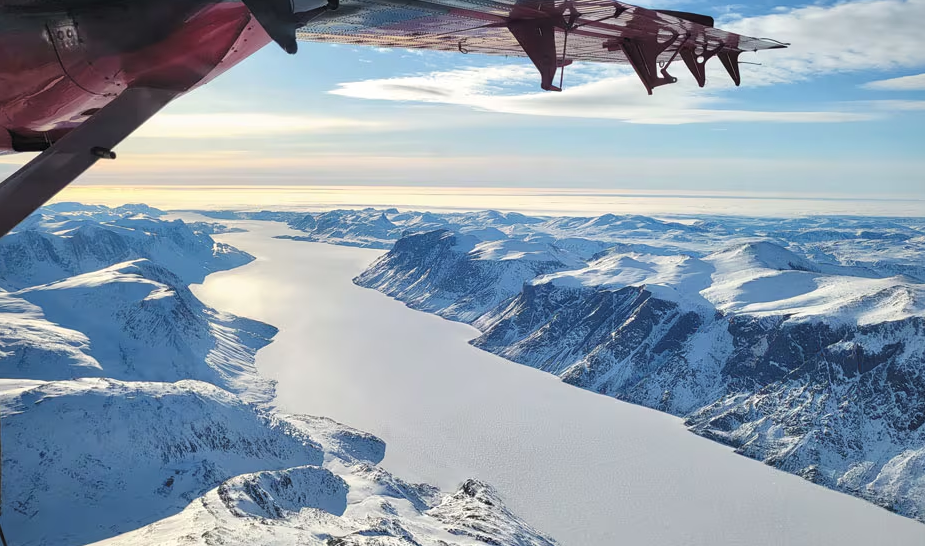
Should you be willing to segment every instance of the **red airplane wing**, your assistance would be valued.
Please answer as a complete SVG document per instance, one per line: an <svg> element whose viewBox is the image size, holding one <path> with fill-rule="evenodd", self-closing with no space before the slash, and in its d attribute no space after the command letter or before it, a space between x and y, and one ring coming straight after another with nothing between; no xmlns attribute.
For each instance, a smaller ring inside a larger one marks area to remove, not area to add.
<svg viewBox="0 0 925 546"><path fill-rule="evenodd" d="M399 48L414 48L479 54L529 57L540 70L543 89L558 90L551 82L556 70L574 61L626 63L632 65L651 95L652 88L677 81L667 73L667 65L679 58L685 63L702 87L705 83L704 64L714 56L719 57L736 84L740 83L738 55L743 52L787 47L780 42L743 36L714 28L712 18L690 13L652 10L609 0L572 0L561 2L530 0L511 3L488 0L404 0L385 2L370 0L351 0L349 13L329 12L310 22L296 33L300 40Z"/></svg>

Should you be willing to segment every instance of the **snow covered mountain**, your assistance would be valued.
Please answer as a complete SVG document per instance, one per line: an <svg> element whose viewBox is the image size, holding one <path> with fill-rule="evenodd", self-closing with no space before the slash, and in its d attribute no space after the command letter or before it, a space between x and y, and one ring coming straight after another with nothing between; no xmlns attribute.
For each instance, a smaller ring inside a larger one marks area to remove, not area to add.
<svg viewBox="0 0 925 546"><path fill-rule="evenodd" d="M202 305L173 273L142 258L50 283L0 294L0 309L23 310L9 314L0 338L6 340L4 377L52 380L82 377L105 377L123 380L158 381L201 380L262 401L271 396L272 384L258 376L253 364L253 356L277 331L271 326L246 319L223 314ZM21 329L25 326L54 333L52 340L41 334L24 336Z"/></svg>
<svg viewBox="0 0 925 546"><path fill-rule="evenodd" d="M198 380L167 383L83 379L70 381L3 381L0 397L4 431L4 523L8 537L15 537L18 544L82 544L99 540L108 545L195 544L369 544L410 542L425 545L511 544L525 546L553 546L553 542L506 510L489 485L467 481L455 494L446 495L432 487L405 483L375 466L385 453L381 440L328 420L302 416L278 416L257 409L228 392Z"/></svg>
<svg viewBox="0 0 925 546"><path fill-rule="evenodd" d="M318 447L282 432L232 394L204 382L182 381L171 383L117 381L99 378L34 383L2 392L4 448L4 523L7 533L21 544L79 544L98 540L154 522L180 510L214 484L237 475L263 469L322 463L323 455Z"/></svg>
<svg viewBox="0 0 925 546"><path fill-rule="evenodd" d="M137 212L152 210L144 205L133 205L110 209L98 206L84 208L74 203L63 203L43 208L28 218L12 233L0 240L0 288L9 290L51 282L119 263L141 258L148 259L172 272L187 284L201 282L208 273L244 265L254 257L212 240L205 232L195 232L182 221L166 222Z"/></svg>
<svg viewBox="0 0 925 546"><path fill-rule="evenodd" d="M538 218L497 228L507 237L480 241L469 223L466 235L445 230L407 235L354 281L400 299L413 307L473 324L483 333L471 342L479 348L556 375L576 386L682 416L692 431L735 447L739 452L828 487L859 496L907 516L925 520L925 287L920 268L925 261L925 221L910 219L815 218L786 220L697 218L677 222L640 217L607 215L597 218ZM480 255L476 248L520 249ZM459 214L440 216L459 224Z"/></svg>
<svg viewBox="0 0 925 546"><path fill-rule="evenodd" d="M207 272L235 267L253 260L251 256L212 240L207 234L197 234L181 221L167 222L137 214L138 209L150 213L146 206L129 206L112 209L97 206L89 207L68 203L41 210L13 233L0 240L0 291L0 364L5 378L51 380L97 377L141 381L174 381L192 379L209 382L260 401L271 395L272 384L256 375L252 355L276 333L275 327L208 309L191 294L186 284L202 279ZM183 271L183 278L172 271Z"/></svg>
<svg viewBox="0 0 925 546"><path fill-rule="evenodd" d="M388 249L404 235L443 229L474 235L483 241L509 238L550 243L588 259L596 253L615 247L631 252L654 254L685 254L701 256L747 241L768 241L791 250L817 264L852 267L876 276L906 275L925 281L925 265L921 259L925 246L925 220L914 218L881 218L824 216L788 219L698 216L679 219L663 219L634 215L607 214L596 217L534 217L512 212L485 211L441 213L368 208L360 210L341 210L307 213L262 211L258 212L199 211L212 218L285 221L292 228L307 233L293 238L321 242Z"/></svg>
<svg viewBox="0 0 925 546"><path fill-rule="evenodd" d="M523 282L542 274L574 267L582 262L568 252L546 243L534 243L510 239L483 242L473 235L457 234L444 230L409 235L396 242L393 250L356 279L363 286L374 286L391 296L398 298L415 308L437 313L447 318L464 321L474 320L487 309L493 308L518 292Z"/></svg>
<svg viewBox="0 0 925 546"><path fill-rule="evenodd" d="M379 544L390 543L547 546L555 543L506 510L489 485L469 481L449 495L429 486L405 483L375 465L385 456L382 440L323 418L277 414L269 405L275 384L257 374L253 355L277 333L275 327L207 308L187 288L209 272L244 264L252 257L212 240L207 232L222 228L159 220L160 212L143 206L110 208L64 204L42 210L0 243L0 412L3 428L3 523L7 538L19 545L81 544L97 541L112 545L157 544Z"/></svg>

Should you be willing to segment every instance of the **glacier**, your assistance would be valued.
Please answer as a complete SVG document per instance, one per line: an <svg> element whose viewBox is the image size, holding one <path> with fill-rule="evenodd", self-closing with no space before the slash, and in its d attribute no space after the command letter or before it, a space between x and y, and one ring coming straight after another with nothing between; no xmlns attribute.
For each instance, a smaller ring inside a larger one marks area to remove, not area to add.
<svg viewBox="0 0 925 546"><path fill-rule="evenodd" d="M200 302L188 288L212 272L233 269L255 258L211 238L210 234L232 231L220 224L166 220L162 212L140 204L113 208L64 203L43 208L0 242L0 415L4 429L2 519L6 536L17 544L272 544L371 544L407 541L430 545L488 543L530 546L548 546L556 543L510 512L490 485L469 479L449 494L427 485L407 483L376 466L386 453L382 440L325 418L278 413L271 404L276 384L257 373L254 356L279 333L273 326L213 309Z"/></svg>

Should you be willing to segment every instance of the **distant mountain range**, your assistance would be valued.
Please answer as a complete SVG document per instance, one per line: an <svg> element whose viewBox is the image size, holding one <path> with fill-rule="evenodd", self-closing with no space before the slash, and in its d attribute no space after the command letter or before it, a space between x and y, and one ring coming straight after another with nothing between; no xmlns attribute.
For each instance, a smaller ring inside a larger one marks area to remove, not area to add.
<svg viewBox="0 0 925 546"><path fill-rule="evenodd" d="M555 544L508 511L490 486L471 480L449 495L426 485L405 483L376 466L383 459L386 445L378 438L320 417L278 414L269 407L275 383L258 375L253 356L277 334L273 326L210 309L194 297L187 287L209 273L242 265L254 258L213 240L208 234L227 230L219 224L165 221L161 212L142 205L110 208L69 203L43 208L0 242L0 413L3 429L3 524L7 537L22 545L81 544L101 540L110 545L191 544L251 545L272 543L342 545L405 543L431 545L480 543L531 546Z"/></svg>
<svg viewBox="0 0 925 546"><path fill-rule="evenodd" d="M925 295L925 220L902 218L818 217L783 219L700 217L674 221L639 216L535 217L493 211L444 214L365 209L306 214L286 213L273 218L307 234L293 239L392 249L354 280L357 284L382 291L418 309L471 324L483 332L471 344L505 358L555 374L576 386L681 416L693 432L734 447L738 452L831 488L864 498L896 512L925 521ZM235 213L237 218L257 218L270 213Z"/></svg>

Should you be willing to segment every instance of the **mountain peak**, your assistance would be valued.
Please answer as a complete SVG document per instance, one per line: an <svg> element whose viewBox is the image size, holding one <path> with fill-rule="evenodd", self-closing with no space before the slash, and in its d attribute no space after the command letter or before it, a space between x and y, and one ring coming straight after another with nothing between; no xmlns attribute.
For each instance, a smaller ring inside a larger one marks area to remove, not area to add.
<svg viewBox="0 0 925 546"><path fill-rule="evenodd" d="M725 263L728 267L740 270L760 268L782 271L790 270L816 272L820 271L819 266L810 260L799 255L773 242L765 240L759 240L744 243L711 255L712 260L718 263Z"/></svg>

